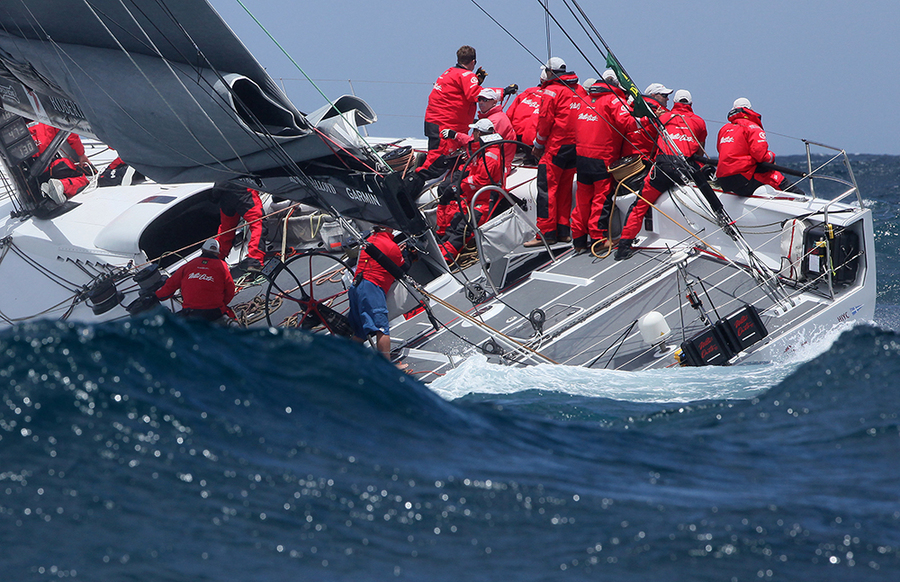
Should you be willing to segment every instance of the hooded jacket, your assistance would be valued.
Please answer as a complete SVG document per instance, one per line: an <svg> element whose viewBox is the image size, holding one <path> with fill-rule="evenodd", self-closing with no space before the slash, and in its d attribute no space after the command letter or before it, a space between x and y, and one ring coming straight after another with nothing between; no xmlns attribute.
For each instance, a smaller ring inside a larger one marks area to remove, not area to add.
<svg viewBox="0 0 900 582"><path fill-rule="evenodd" d="M603 160L608 166L620 157L624 138L631 126L631 115L627 105L625 93L619 87L613 87L599 80L591 87L575 120L575 131L577 156Z"/></svg>
<svg viewBox="0 0 900 582"><path fill-rule="evenodd" d="M578 82L577 75L573 72L564 72L550 78L544 85L534 145L553 155L564 145L575 144L575 120L583 106L583 101L586 96L584 89Z"/></svg>
<svg viewBox="0 0 900 582"><path fill-rule="evenodd" d="M215 257L202 255L191 260L176 271L156 293L157 299L164 300L172 296L180 287L182 294L182 300L183 308L200 310L219 309L224 310L233 298L235 294L235 286L229 270L224 261Z"/></svg>
<svg viewBox="0 0 900 582"><path fill-rule="evenodd" d="M531 145L534 141L542 97L542 86L537 86L526 89L518 94L508 107L506 112L516 135L521 137L521 141L526 144Z"/></svg>
<svg viewBox="0 0 900 582"><path fill-rule="evenodd" d="M774 162L774 154L769 150L766 135L761 123L761 115L748 108L737 108L730 112L728 118L729 123L723 126L718 133L717 144L719 159L716 175L720 178L739 174L749 180L754 176L758 162Z"/></svg>

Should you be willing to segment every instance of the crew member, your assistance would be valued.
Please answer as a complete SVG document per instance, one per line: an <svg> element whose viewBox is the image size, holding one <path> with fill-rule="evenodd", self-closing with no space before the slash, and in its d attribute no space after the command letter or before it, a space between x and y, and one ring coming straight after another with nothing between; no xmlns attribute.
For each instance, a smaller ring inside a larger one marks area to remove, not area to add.
<svg viewBox="0 0 900 582"><path fill-rule="evenodd" d="M639 155L649 163L655 158L657 152L658 128L652 123L650 119L633 117L633 121L623 145L622 156ZM659 117L667 111L668 97L673 91L660 83L652 83L647 87L642 95L646 104L653 114ZM635 104L632 103L632 111Z"/></svg>
<svg viewBox="0 0 900 582"><path fill-rule="evenodd" d="M771 169L767 170L757 167L761 163L773 163L776 155L769 150L766 134L761 123L761 115L753 110L749 101L745 98L737 98L728 116L729 123L724 125L718 133L717 147L719 158L716 174L716 181L723 190L743 196L751 196L756 189L763 185L769 185L781 190L804 193L793 185L781 172Z"/></svg>
<svg viewBox="0 0 900 582"><path fill-rule="evenodd" d="M517 139L515 131L507 114L500 103L502 92L498 89L485 88L480 92L478 103L479 119L490 119L494 131L500 138L509 142L502 145L504 172L504 177L509 174L516 149L516 143L510 143ZM507 87L505 91L511 89Z"/></svg>
<svg viewBox="0 0 900 582"><path fill-rule="evenodd" d="M193 259L178 269L155 294L159 300L169 299L181 288L183 309L179 313L184 316L201 318L210 321L222 321L225 316L235 317L228 305L235 295L235 288L233 280L226 263L218 257L220 249L218 241L213 238L204 242L201 248L201 255Z"/></svg>
<svg viewBox="0 0 900 582"><path fill-rule="evenodd" d="M428 154L420 170L427 170L442 155L448 153L441 148L440 130L445 128L461 133L467 133L467 127L474 121L478 97L481 91L481 84L487 74L480 67L478 73L473 72L476 64L476 51L472 46L464 45L457 50L457 64L441 74L435 82L429 97L424 120L424 132L428 140Z"/></svg>
<svg viewBox="0 0 900 582"><path fill-rule="evenodd" d="M262 219L263 213L262 203L258 191L241 185L229 182L216 183L210 194L210 199L220 207L220 224L217 238L220 245L219 258L225 259L232 249L236 229L240 220L244 219L250 231L247 255L237 267L240 272L261 270L265 260L265 225Z"/></svg>
<svg viewBox="0 0 900 582"><path fill-rule="evenodd" d="M589 247L588 237L595 242L602 241L608 246L608 226L611 207L605 204L611 191L613 180L607 168L620 157L624 136L628 131L632 120L625 93L617 86L603 80L594 82L587 87L587 96L580 113L575 120L577 182L575 207L572 213L571 224L573 243L576 252L584 252Z"/></svg>
<svg viewBox="0 0 900 582"><path fill-rule="evenodd" d="M443 233L441 247L446 261L452 263L472 235L466 215L475 193L482 188L490 185L503 186L505 172L503 161L503 153L500 145L487 145L483 152L469 162L468 174L463 177L457 188L451 187L443 190L438 210L439 220L446 226ZM454 135L446 131L447 139L466 140L470 158L492 138L499 139L490 118L482 118L470 126L473 130L472 135ZM484 194L477 199L475 209L475 224L480 225L486 222L498 197L495 191L488 195Z"/></svg>
<svg viewBox="0 0 900 582"><path fill-rule="evenodd" d="M633 244L645 216L650 207L664 191L677 184L685 185L686 174L691 172L690 164L694 163L697 169L700 164L684 159L703 152L707 131L705 122L692 111L692 96L688 90L679 90L676 94L676 102L672 110L663 113L660 117L660 121L664 128L657 141L657 153L654 164L646 178L642 189L638 194L638 199L629 212L617 249L615 260L629 259L634 253Z"/></svg>
<svg viewBox="0 0 900 582"><path fill-rule="evenodd" d="M556 56L549 59L542 69L543 92L533 151L534 158L539 158L537 180L537 218L536 225L548 243L571 242L570 221L573 184L576 168L575 119L580 112L585 92L579 83L576 73L567 70L564 61ZM544 243L537 235L533 240L523 243L527 247L537 247Z"/></svg>
<svg viewBox="0 0 900 582"><path fill-rule="evenodd" d="M540 109L542 91L542 87L538 85L526 89L517 95L507 108L506 113L516 135L516 140L529 146L519 146L519 150L524 153L523 162L527 165L537 165L537 160L532 156L531 146L534 142Z"/></svg>
<svg viewBox="0 0 900 582"><path fill-rule="evenodd" d="M88 185L89 180L85 173L91 166L90 162L85 153L85 149L79 136L74 133L69 133L65 139L77 157L77 163L74 163L65 156L58 156L50 162L47 168L38 179L42 193L48 198L60 204L83 190ZM38 148L38 152L32 157L37 158L44 153L60 130L54 127L41 123L35 123L28 128Z"/></svg>
<svg viewBox="0 0 900 582"><path fill-rule="evenodd" d="M349 306L348 318L353 329L353 339L361 343L374 334L376 349L390 361L390 330L386 294L397 277L373 258L370 253L380 251L386 259L394 263L397 267L398 272L407 272L412 262L395 241L391 231L376 225L367 240L368 245L376 247L378 251L369 251L365 246L360 252L353 284L348 290Z"/></svg>

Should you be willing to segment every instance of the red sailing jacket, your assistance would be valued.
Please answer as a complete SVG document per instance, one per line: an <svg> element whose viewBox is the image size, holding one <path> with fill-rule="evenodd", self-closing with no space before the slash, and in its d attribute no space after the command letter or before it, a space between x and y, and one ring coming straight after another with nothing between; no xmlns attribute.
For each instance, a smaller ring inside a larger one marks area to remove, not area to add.
<svg viewBox="0 0 900 582"><path fill-rule="evenodd" d="M49 145L60 130L54 127L41 123L37 123L28 128L38 147L38 155L44 152ZM77 156L82 156L86 153L79 136L74 133L70 133L66 139L68 143L72 148Z"/></svg>
<svg viewBox="0 0 900 582"><path fill-rule="evenodd" d="M717 145L719 159L716 176L723 177L739 174L748 179L752 178L756 170L756 165L760 162L774 162L774 153L769 151L766 135L761 123L761 116L752 110L745 108L738 108L731 113L728 118L729 123L723 126L719 131Z"/></svg>
<svg viewBox="0 0 900 582"><path fill-rule="evenodd" d="M608 165L618 159L621 154L624 137L631 127L631 115L626 104L626 96L621 89L608 86L604 83L598 82L589 91L575 123L575 133L578 156L602 160Z"/></svg>
<svg viewBox="0 0 900 582"><path fill-rule="evenodd" d="M507 108L506 113L517 136L522 136L521 141L531 147L534 141L542 97L542 87L537 86L526 89L517 95Z"/></svg>
<svg viewBox="0 0 900 582"><path fill-rule="evenodd" d="M469 124L473 122L477 108L478 96L481 90L478 79L473 72L456 65L446 71L438 77L429 96L424 122L434 123L441 129L451 129L457 132L467 133Z"/></svg>
<svg viewBox="0 0 900 582"><path fill-rule="evenodd" d="M463 179L460 185L463 196L469 202L476 191L485 186L493 184L503 186L505 173L501 160L500 146L490 146L470 164L468 176ZM485 193L479 200L479 204L487 203L489 197ZM481 142L471 144L474 151L481 147Z"/></svg>
<svg viewBox="0 0 900 582"><path fill-rule="evenodd" d="M229 270L226 264L223 260L213 257L200 256L191 260L176 271L156 293L157 298L161 300L169 299L180 287L182 294L183 309L220 309L224 310L235 295L235 286Z"/></svg>
<svg viewBox="0 0 900 582"><path fill-rule="evenodd" d="M385 269L369 256L364 247L360 252L359 258L355 273L365 279L380 287L387 294L395 278ZM386 231L377 231L367 238L367 242L373 244L398 266L403 266L404 260L401 251L390 232Z"/></svg>
<svg viewBox="0 0 900 582"><path fill-rule="evenodd" d="M516 140L516 133L507 114L503 111L502 107L499 103L485 114L480 114L480 118L488 118L492 123L496 132L503 140ZM509 173L512 161L515 155L517 145L514 143L503 144L505 168L505 175Z"/></svg>
<svg viewBox="0 0 900 582"><path fill-rule="evenodd" d="M586 97L585 91L578 82L578 78L574 72L566 72L551 79L545 83L542 93L542 98L534 145L542 147L551 155L555 154L562 145L575 144L575 120L583 106L583 101Z"/></svg>
<svg viewBox="0 0 900 582"><path fill-rule="evenodd" d="M690 104L682 103L675 103L672 109L660 115L660 120L664 126L668 135L668 140L661 135L657 141L658 153L672 155L680 153L687 157L702 151L707 137L707 130L705 122L693 112ZM675 147L679 151L674 151Z"/></svg>

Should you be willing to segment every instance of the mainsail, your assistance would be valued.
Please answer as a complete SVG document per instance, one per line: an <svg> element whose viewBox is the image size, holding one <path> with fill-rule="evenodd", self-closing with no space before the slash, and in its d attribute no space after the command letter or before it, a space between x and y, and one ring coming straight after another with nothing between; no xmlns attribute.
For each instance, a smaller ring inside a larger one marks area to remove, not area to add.
<svg viewBox="0 0 900 582"><path fill-rule="evenodd" d="M124 160L159 183L214 181L243 178L262 190L329 209L336 208L356 217L406 230L418 230L424 224L416 210L395 215L390 209L411 207L407 200L397 202L399 179L388 189L376 171L384 167L365 152L367 147L355 127L375 120L375 115L363 101L346 97L308 117L296 108L206 0L160 0L153 2L130 0L11 0L0 7L0 100L5 110L64 129L95 137L114 148Z"/></svg>

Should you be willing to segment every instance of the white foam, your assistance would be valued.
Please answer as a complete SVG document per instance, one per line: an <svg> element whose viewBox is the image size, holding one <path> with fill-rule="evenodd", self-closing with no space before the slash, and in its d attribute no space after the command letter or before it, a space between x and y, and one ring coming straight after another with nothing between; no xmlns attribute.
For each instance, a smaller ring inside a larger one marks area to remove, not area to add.
<svg viewBox="0 0 900 582"><path fill-rule="evenodd" d="M471 356L457 368L429 385L432 390L446 400L453 400L469 394L511 394L528 390L551 391L581 396L598 397L637 402L685 402L708 399L747 399L755 397L780 383L800 365L827 351L842 332L850 328L852 324L831 327L813 334L810 339L797 342L798 347L772 363L750 364L725 367L676 367L660 370L630 372L546 364L522 368L489 363L484 355Z"/></svg>

